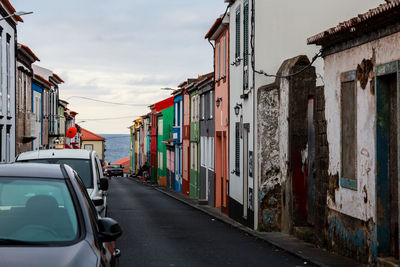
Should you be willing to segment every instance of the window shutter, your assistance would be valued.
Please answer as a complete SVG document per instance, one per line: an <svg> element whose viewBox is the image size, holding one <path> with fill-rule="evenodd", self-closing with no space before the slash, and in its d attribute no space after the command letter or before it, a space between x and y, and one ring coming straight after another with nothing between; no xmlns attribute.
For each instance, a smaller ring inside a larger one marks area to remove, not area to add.
<svg viewBox="0 0 400 267"><path fill-rule="evenodd" d="M235 134L235 171L238 176L240 173L240 127L239 123L236 123Z"/></svg>
<svg viewBox="0 0 400 267"><path fill-rule="evenodd" d="M248 0L246 0L244 4L244 20L243 24L244 28L244 34L243 39L244 43L243 60L244 64L243 65L243 91L247 90L249 86L249 73L248 69L249 61L249 25L248 21L249 13L249 7Z"/></svg>
<svg viewBox="0 0 400 267"><path fill-rule="evenodd" d="M238 8L236 10L236 44L235 57L236 59L240 57L240 6L238 6Z"/></svg>
<svg viewBox="0 0 400 267"><path fill-rule="evenodd" d="M223 40L223 77L226 77L226 38L224 35Z"/></svg>
<svg viewBox="0 0 400 267"><path fill-rule="evenodd" d="M244 56L243 54L244 64L246 66L248 66L249 60L249 55L248 57L249 51L249 23L248 19L249 15L249 7L248 0L246 0L244 4L244 19L243 17L244 23L244 52L243 50Z"/></svg>

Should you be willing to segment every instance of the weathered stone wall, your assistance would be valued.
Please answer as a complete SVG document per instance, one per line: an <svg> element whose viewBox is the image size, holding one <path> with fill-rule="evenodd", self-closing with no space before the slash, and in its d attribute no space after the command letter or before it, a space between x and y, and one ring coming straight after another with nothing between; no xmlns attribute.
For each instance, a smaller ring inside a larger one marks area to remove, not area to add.
<svg viewBox="0 0 400 267"><path fill-rule="evenodd" d="M327 195L329 184L329 177L328 173L329 161L329 151L327 139L327 124L325 116L325 110L324 87L316 87L314 97L315 102L314 109L315 144L315 170L316 192L316 196L315 206L316 216L314 217L314 221L316 236L321 244L325 244L324 233L325 227L327 220Z"/></svg>
<svg viewBox="0 0 400 267"><path fill-rule="evenodd" d="M260 181L259 197L260 205L259 229L267 231L280 230L281 224L281 176L280 169L279 146L279 104L279 88L266 88L259 91L257 107L258 119L258 132L259 136L258 141L258 147L261 148L258 152L259 165L260 167L259 173L261 174Z"/></svg>

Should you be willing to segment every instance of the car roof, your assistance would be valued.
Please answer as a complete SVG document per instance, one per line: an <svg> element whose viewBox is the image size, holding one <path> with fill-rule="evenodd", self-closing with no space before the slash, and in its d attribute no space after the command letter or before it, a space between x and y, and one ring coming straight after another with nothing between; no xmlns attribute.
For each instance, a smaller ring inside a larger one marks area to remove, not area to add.
<svg viewBox="0 0 400 267"><path fill-rule="evenodd" d="M33 163L14 163L12 164L0 164L0 177L21 177L50 178L54 178L65 179L64 175L59 164L55 164Z"/></svg>
<svg viewBox="0 0 400 267"><path fill-rule="evenodd" d="M78 159L90 159L90 155L94 152L88 150L78 149L51 149L47 150L39 150L21 153L16 160L19 161L37 159L59 158Z"/></svg>

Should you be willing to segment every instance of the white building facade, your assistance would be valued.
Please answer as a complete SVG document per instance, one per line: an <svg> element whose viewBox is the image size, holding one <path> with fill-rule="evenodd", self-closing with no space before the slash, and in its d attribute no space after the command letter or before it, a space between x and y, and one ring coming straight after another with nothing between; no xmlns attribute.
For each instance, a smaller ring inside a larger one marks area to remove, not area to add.
<svg viewBox="0 0 400 267"><path fill-rule="evenodd" d="M16 141L15 134L16 130L15 109L16 111L15 102L16 58L16 52L15 54L17 30L16 28L18 22L22 22L21 18L17 16L13 16L6 19L2 19L0 23L0 87L0 131L1 135L0 140L0 162L12 162L15 160L16 146ZM15 11L8 1L0 1L0 13L1 19L14 13Z"/></svg>
<svg viewBox="0 0 400 267"><path fill-rule="evenodd" d="M275 82L276 75L280 67L285 60L300 55L307 55L311 60L318 52L318 48L307 46L306 38L317 32L321 31L343 18L354 16L361 9L374 7L380 1L370 0L359 3L340 0L335 2L314 0L304 2L257 0L225 0L230 6L230 99L230 166L229 213L232 218L257 230L260 217L259 210L259 204L262 197L259 190L264 186L259 180L261 176L257 149L258 137L256 125L258 120L256 116L257 90L261 87ZM279 175L271 183L285 183L288 169L288 110L281 110L279 117L281 128L279 135ZM323 73L322 59L315 62L317 77ZM278 100L288 109L288 94L283 94ZM337 14L332 13L325 15L328 10L337 10ZM318 83L323 85L323 80L319 78ZM283 79L283 91L285 86Z"/></svg>

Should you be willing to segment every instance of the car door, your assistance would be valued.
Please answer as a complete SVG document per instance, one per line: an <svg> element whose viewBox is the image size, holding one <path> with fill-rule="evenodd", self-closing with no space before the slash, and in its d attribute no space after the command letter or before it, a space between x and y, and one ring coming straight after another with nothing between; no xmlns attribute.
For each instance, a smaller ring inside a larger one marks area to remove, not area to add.
<svg viewBox="0 0 400 267"><path fill-rule="evenodd" d="M99 214L103 217L105 217L107 214L107 192L102 190L100 190L100 179L104 178L104 176L102 170L101 163L99 158L95 153L94 157L95 165L96 165L97 181L97 186L98 190L97 192L97 196L102 198L104 203L100 211L99 209Z"/></svg>
<svg viewBox="0 0 400 267"><path fill-rule="evenodd" d="M96 254L100 257L100 266L115 266L115 258L114 260L113 255L115 248L115 242L107 243L103 243L99 240L98 235L99 237L99 232L98 223L99 215L96 208L90 198L87 192L85 187L77 173L75 172L74 174L79 186L78 186L84 198L84 208L88 210L90 222L90 226L92 229L93 237L93 241L94 241L91 245Z"/></svg>
<svg viewBox="0 0 400 267"><path fill-rule="evenodd" d="M100 179L104 177L103 176L101 165L97 155L94 152L93 155L92 153L94 169L95 169L94 174L95 178L94 179L95 184L94 189L94 193L93 197L96 198L102 198L103 200L103 205L101 206L96 207L98 213L103 217L107 216L106 215L106 192L103 192L100 188Z"/></svg>

